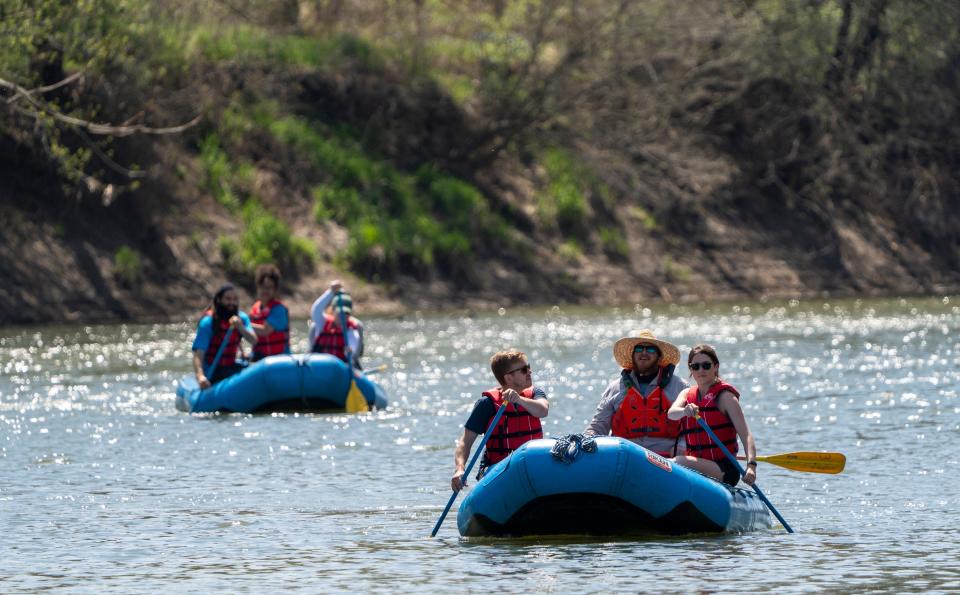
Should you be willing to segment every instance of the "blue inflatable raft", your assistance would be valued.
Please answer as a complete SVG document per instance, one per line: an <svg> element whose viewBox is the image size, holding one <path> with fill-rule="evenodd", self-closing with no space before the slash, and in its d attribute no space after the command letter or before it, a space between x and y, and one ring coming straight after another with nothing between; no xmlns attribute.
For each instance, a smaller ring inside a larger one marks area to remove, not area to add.
<svg viewBox="0 0 960 595"><path fill-rule="evenodd" d="M531 440L487 472L463 501L458 511L458 529L462 536L508 536L578 534L595 535L673 534L747 531L771 527L771 517L762 501L754 492L739 488L732 488L676 464L627 440L613 437L597 437L595 452L581 452L570 464L553 457L554 439Z"/></svg>
<svg viewBox="0 0 960 595"><path fill-rule="evenodd" d="M192 375L185 376L179 381L176 392L176 408L188 412L215 412L329 411L345 409L345 402L351 379L347 364L334 356L327 354L269 356L249 366L241 372L202 391ZM355 375L357 385L372 410L387 407L386 396L382 388L358 371Z"/></svg>

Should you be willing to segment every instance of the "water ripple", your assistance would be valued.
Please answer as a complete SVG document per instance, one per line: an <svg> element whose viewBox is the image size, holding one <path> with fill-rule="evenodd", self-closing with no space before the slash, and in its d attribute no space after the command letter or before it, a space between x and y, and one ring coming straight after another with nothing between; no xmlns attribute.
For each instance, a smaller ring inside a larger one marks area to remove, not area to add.
<svg viewBox="0 0 960 595"><path fill-rule="evenodd" d="M7 530L4 591L184 591L425 592L469 584L470 590L662 592L943 592L960 590L955 558L960 539L949 521L960 513L960 458L941 446L960 431L960 309L946 299L643 306L607 310L564 308L503 311L488 315L368 319L368 366L388 366L378 377L390 397L391 409L363 416L282 414L183 415L173 408L175 379L188 371L192 323L7 329L0 336L0 525ZM724 378L743 389L743 403L762 455L801 449L844 451L848 466L842 475L801 474L765 464L758 471L765 492L798 531L679 538L611 539L581 538L502 540L459 539L453 512L436 540L426 537L449 496L454 442L479 393L493 384L488 357L499 348L524 349L553 404L544 429L554 436L583 430L605 385L618 374L610 353L615 340L638 328L649 328L686 350L704 340L718 347ZM294 343L303 343L306 329L298 322Z"/></svg>

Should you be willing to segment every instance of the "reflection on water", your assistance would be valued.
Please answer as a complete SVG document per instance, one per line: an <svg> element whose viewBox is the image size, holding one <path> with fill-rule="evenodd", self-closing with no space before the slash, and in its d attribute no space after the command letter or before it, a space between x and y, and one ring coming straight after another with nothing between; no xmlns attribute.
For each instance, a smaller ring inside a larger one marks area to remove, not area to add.
<svg viewBox="0 0 960 595"><path fill-rule="evenodd" d="M174 381L189 370L190 325L122 325L8 330L0 336L0 525L5 529L4 591L32 591L47 588L135 591L182 590L424 591L469 584L471 590L616 591L960 591L955 559L960 539L952 521L960 512L957 454L950 446L960 430L960 307L951 299L668 306L604 311L554 308L478 316L423 316L368 320L368 366L388 365L378 378L391 398L390 410L359 417L340 415L187 415L174 410ZM605 384L617 374L610 352L617 339L645 326L686 349L704 340L718 347L723 377L744 390L743 403L762 455L797 450L837 450L848 455L847 469L837 476L797 473L761 463L758 481L796 531L678 538L461 540L452 512L436 540L427 537L448 498L454 440L479 393L493 384L487 361L495 350L512 346L528 352L536 382L546 388L553 402L544 430L553 436L582 431ZM293 339L303 344L304 325Z"/></svg>

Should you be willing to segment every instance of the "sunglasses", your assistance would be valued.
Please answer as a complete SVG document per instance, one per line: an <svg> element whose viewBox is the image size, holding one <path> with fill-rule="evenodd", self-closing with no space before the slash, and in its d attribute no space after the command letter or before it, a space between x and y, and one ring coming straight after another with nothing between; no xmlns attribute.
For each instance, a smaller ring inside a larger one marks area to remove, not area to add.
<svg viewBox="0 0 960 595"><path fill-rule="evenodd" d="M634 347L633 353L641 353L645 352L650 354L654 354L659 353L659 349L657 347L650 345L638 345Z"/></svg>
<svg viewBox="0 0 960 595"><path fill-rule="evenodd" d="M702 363L693 363L689 364L689 368L694 371L700 371L701 367L705 370L710 370L714 364L711 362L704 362Z"/></svg>
<svg viewBox="0 0 960 595"><path fill-rule="evenodd" d="M506 372L506 374L511 374L519 371L525 374L530 373L532 369L530 365L528 364L510 371Z"/></svg>

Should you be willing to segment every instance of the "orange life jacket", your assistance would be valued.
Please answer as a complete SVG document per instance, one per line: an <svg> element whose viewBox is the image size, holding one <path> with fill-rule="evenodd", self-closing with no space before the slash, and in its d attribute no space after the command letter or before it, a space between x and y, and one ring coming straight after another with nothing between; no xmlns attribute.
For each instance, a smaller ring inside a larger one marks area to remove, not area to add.
<svg viewBox="0 0 960 595"><path fill-rule="evenodd" d="M324 325L317 337L313 346L312 351L316 353L328 353L334 355L343 361L347 361L345 350L345 340L343 331L335 324L333 315L325 314L325 320ZM351 318L347 316L347 325L349 329L356 329L359 325Z"/></svg>
<svg viewBox="0 0 960 595"><path fill-rule="evenodd" d="M522 406L508 404L496 428L492 429L486 445L482 466L487 467L499 462L508 456L527 441L543 437L540 419L532 415ZM492 400L498 410L503 402L502 389L498 387L481 393ZM521 397L532 398L534 393L533 386L520 392ZM492 416L487 424L493 420Z"/></svg>
<svg viewBox="0 0 960 595"><path fill-rule="evenodd" d="M624 371L624 381L627 387L627 393L612 419L612 435L628 439L634 439L644 437L667 438L676 440L680 434L681 426L679 421L670 420L666 415L672 403L659 385L645 398L634 385L628 371ZM663 456L672 457L673 453L657 452Z"/></svg>
<svg viewBox="0 0 960 595"><path fill-rule="evenodd" d="M695 386L688 390L687 397L687 403L694 403L699 409L701 417L718 438L735 457L738 451L738 446L736 430L729 417L718 409L717 396L725 390L730 391L738 400L741 394L732 386L721 381L711 386L706 395L700 395L699 387ZM686 455L715 461L727 459L725 455L721 449L716 446L710 436L700 426L695 417L685 417L681 420L683 427L683 435L686 441Z"/></svg>
<svg viewBox="0 0 960 595"><path fill-rule="evenodd" d="M258 340L253 349L253 359L259 359L266 356L285 353L289 353L289 329L281 330L276 329L271 333L265 336L259 336ZM259 300L254 303L249 313L251 323L263 325L274 307L284 307L280 301L273 299L264 306Z"/></svg>
<svg viewBox="0 0 960 595"><path fill-rule="evenodd" d="M211 365L228 330L231 328L228 320L221 320L218 326L216 320L212 315L212 311L208 311L206 315L211 317L211 322L213 327L213 331L209 345L205 353L205 362L207 366ZM221 367L232 366L236 361L236 356L242 337L241 333L235 330L231 334L228 342L224 349L218 364L218 368Z"/></svg>

